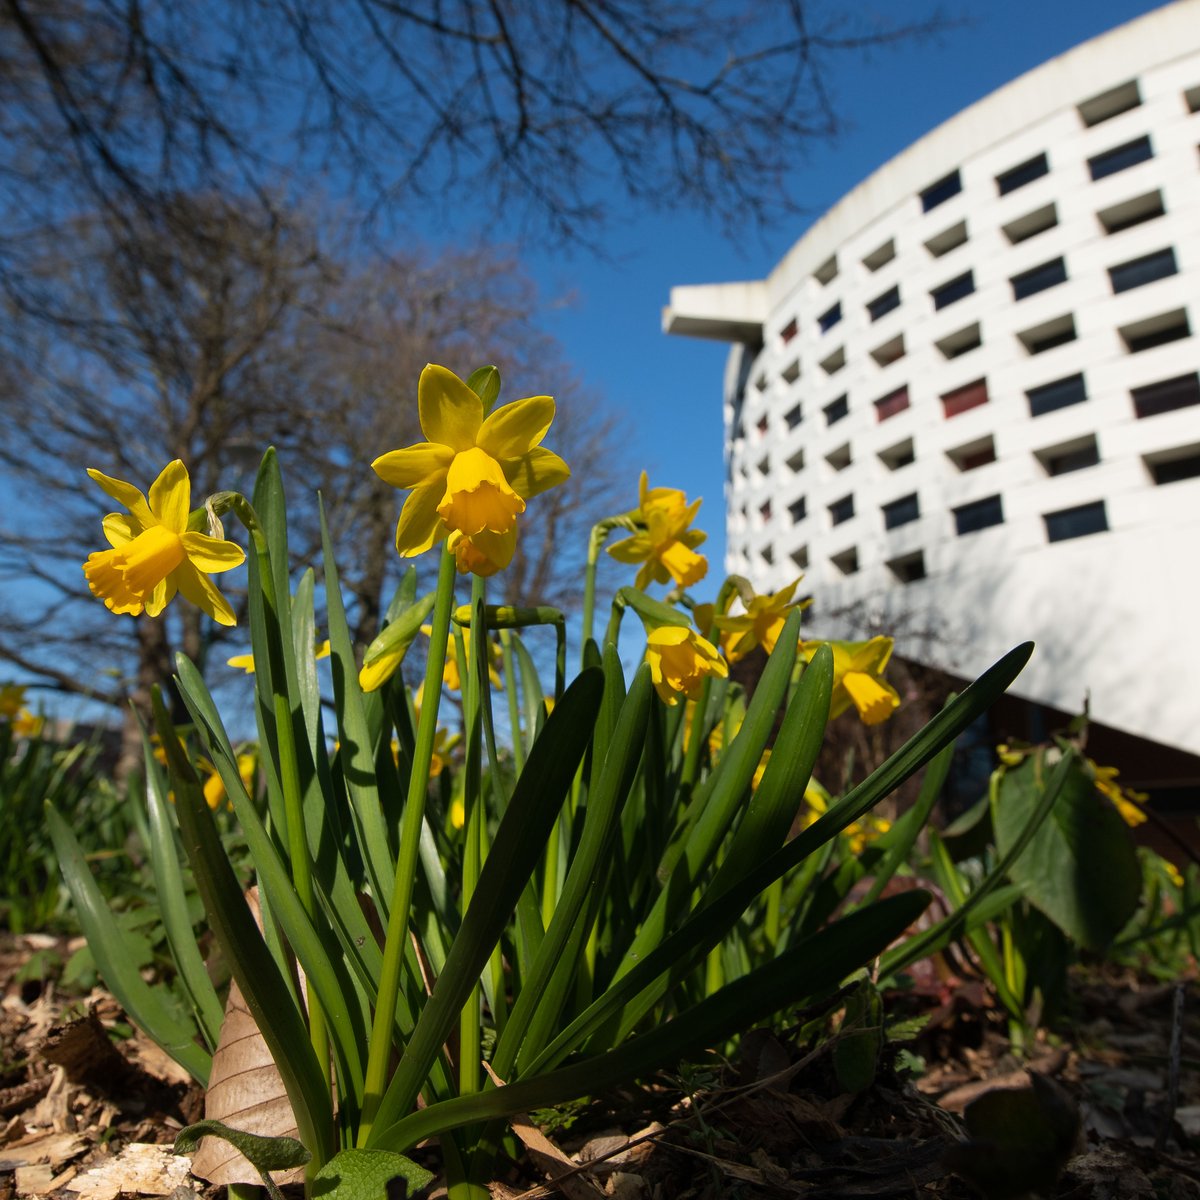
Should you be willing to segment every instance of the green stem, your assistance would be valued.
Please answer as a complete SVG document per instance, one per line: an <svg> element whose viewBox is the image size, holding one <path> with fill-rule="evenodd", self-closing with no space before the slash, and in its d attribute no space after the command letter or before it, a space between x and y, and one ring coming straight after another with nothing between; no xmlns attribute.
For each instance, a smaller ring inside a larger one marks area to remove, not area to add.
<svg viewBox="0 0 1200 1200"><path fill-rule="evenodd" d="M364 1147L385 1088L392 1043L392 1031L400 987L421 830L437 723L451 614L454 602L455 560L444 548L441 557L421 710L416 733L408 791L402 821L402 830L365 1078L363 1114L357 1145Z"/></svg>
<svg viewBox="0 0 1200 1200"><path fill-rule="evenodd" d="M589 538L585 571L581 642L581 663L588 641L592 638L594 619L596 575L599 555L604 542L614 529L637 530L644 527L637 523L637 509L630 513L603 519L593 526Z"/></svg>
<svg viewBox="0 0 1200 1200"><path fill-rule="evenodd" d="M525 753L520 721L520 705L517 690L517 681L514 655L512 648L512 635L510 630L502 628L499 633L502 655L502 667L511 731L514 772L519 777L524 765Z"/></svg>

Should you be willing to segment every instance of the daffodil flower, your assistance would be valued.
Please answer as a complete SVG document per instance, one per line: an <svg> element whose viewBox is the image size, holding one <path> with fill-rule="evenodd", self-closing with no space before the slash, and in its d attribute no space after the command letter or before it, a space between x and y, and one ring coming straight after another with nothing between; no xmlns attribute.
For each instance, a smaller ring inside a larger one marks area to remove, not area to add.
<svg viewBox="0 0 1200 1200"><path fill-rule="evenodd" d="M833 720L853 704L864 724L875 725L887 720L900 703L899 694L882 676L893 650L893 638L878 636L864 642L831 641L827 643L815 642L805 644L799 652L809 662L820 644L829 644L834 660L834 677L829 716Z"/></svg>
<svg viewBox="0 0 1200 1200"><path fill-rule="evenodd" d="M485 418L482 399L446 367L429 364L421 373L418 389L419 420L427 441L383 454L371 466L387 484L411 491L402 508L396 532L396 548L403 557L417 556L448 537L459 570L487 576L509 565L515 549L518 516L524 512L528 499L568 479L570 472L562 458L540 445L556 413L551 396L530 397L498 408Z"/></svg>
<svg viewBox="0 0 1200 1200"><path fill-rule="evenodd" d="M755 596L746 604L744 613L728 615L717 615L711 618L712 625L722 633L721 643L729 662L736 663L758 645L768 654L772 653L793 603L792 598L801 578L797 579L776 593Z"/></svg>
<svg viewBox="0 0 1200 1200"><path fill-rule="evenodd" d="M44 719L31 713L25 705L26 686L7 683L0 686L0 720L8 724L13 735L17 737L35 737L39 735L44 725Z"/></svg>
<svg viewBox="0 0 1200 1200"><path fill-rule="evenodd" d="M691 699L698 697L705 678L712 676L725 677L729 669L713 645L689 628L673 625L663 625L648 631L646 659L650 666L652 682L661 699L669 705L675 705L681 692Z"/></svg>
<svg viewBox="0 0 1200 1200"><path fill-rule="evenodd" d="M254 674L256 670L253 653L249 652L232 656L227 659L227 665L233 668L243 670L247 674ZM314 646L314 659L319 660L330 657L331 653L330 639L326 639Z"/></svg>
<svg viewBox="0 0 1200 1200"><path fill-rule="evenodd" d="M219 809L227 794L222 778L214 766L205 760L201 760L200 765L208 775L203 786L203 795L210 810L215 811ZM254 793L257 764L257 753L253 749L237 754L236 759L239 775L248 795L253 797Z"/></svg>
<svg viewBox="0 0 1200 1200"><path fill-rule="evenodd" d="M114 613L159 615L178 591L222 625L236 625L235 613L208 576L238 567L245 559L244 551L234 543L187 529L190 509L190 481L186 467L178 459L168 464L151 486L148 500L137 487L89 468L88 474L107 494L127 507L129 514L111 513L104 518L103 531L112 549L91 554L83 566L90 590Z"/></svg>
<svg viewBox="0 0 1200 1200"><path fill-rule="evenodd" d="M608 547L608 553L622 563L642 563L635 580L635 587L642 591L653 581L663 585L672 579L678 587L688 587L703 579L709 565L703 556L695 553L695 548L706 540L705 532L689 528L703 502L699 499L688 505L684 491L668 488L648 488L648 475L643 470L639 483L639 508L629 515L643 527L631 536Z"/></svg>

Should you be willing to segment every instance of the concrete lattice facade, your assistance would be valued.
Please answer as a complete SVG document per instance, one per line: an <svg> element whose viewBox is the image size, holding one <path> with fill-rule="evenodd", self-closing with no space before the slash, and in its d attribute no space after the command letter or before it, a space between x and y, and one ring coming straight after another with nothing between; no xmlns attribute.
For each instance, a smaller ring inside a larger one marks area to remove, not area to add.
<svg viewBox="0 0 1200 1200"><path fill-rule="evenodd" d="M1072 50L965 110L882 167L815 223L765 281L673 289L665 330L732 342L725 380L727 566L767 591L803 572L820 614L858 606L900 630L899 648L957 673L976 673L1017 642L1033 637L1039 649L1015 691L1071 713L1089 696L1094 719L1146 738L1200 754L1200 106L1200 0L1183 0ZM943 634L919 647L904 645L905 622Z"/></svg>

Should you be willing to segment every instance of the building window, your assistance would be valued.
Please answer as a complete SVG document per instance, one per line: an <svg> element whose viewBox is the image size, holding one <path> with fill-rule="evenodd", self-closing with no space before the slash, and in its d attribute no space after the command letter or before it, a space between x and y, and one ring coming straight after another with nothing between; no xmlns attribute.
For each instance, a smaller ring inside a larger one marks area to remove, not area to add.
<svg viewBox="0 0 1200 1200"><path fill-rule="evenodd" d="M1145 135L1141 137L1088 159L1089 170L1092 180L1096 181L1137 165L1154 157L1150 135Z"/></svg>
<svg viewBox="0 0 1200 1200"><path fill-rule="evenodd" d="M769 566L773 564L774 558L773 546L767 545L761 549L760 554L762 561Z"/></svg>
<svg viewBox="0 0 1200 1200"><path fill-rule="evenodd" d="M769 456L761 459L757 465L759 472L764 476L770 476L771 470Z"/></svg>
<svg viewBox="0 0 1200 1200"><path fill-rule="evenodd" d="M899 583L906 584L912 583L926 578L926 569L922 550L887 562L887 565Z"/></svg>
<svg viewBox="0 0 1200 1200"><path fill-rule="evenodd" d="M981 325L977 322L965 328L938 340L935 344L937 348L946 359L953 359L981 346Z"/></svg>
<svg viewBox="0 0 1200 1200"><path fill-rule="evenodd" d="M854 508L853 495L849 494L828 506L832 525L836 526L849 520L854 517Z"/></svg>
<svg viewBox="0 0 1200 1200"><path fill-rule="evenodd" d="M863 263L871 272L875 272L894 259L896 255L894 239L890 239L863 259Z"/></svg>
<svg viewBox="0 0 1200 1200"><path fill-rule="evenodd" d="M941 397L945 417L949 418L988 402L989 398L986 381L981 379L948 392Z"/></svg>
<svg viewBox="0 0 1200 1200"><path fill-rule="evenodd" d="M807 513L806 497L802 496L790 504L788 510L793 524L798 524L806 519Z"/></svg>
<svg viewBox="0 0 1200 1200"><path fill-rule="evenodd" d="M898 284L885 292L867 305L869 315L872 322L876 321L900 306L900 293Z"/></svg>
<svg viewBox="0 0 1200 1200"><path fill-rule="evenodd" d="M800 404L796 404L784 414L784 420L786 425L789 430L796 428L802 422L802 408Z"/></svg>
<svg viewBox="0 0 1200 1200"><path fill-rule="evenodd" d="M793 552L790 556L796 567L802 571L808 569L809 563L808 546L804 546Z"/></svg>
<svg viewBox="0 0 1200 1200"><path fill-rule="evenodd" d="M1030 389L1026 394L1031 417L1037 417L1087 400L1084 376L1080 373Z"/></svg>
<svg viewBox="0 0 1200 1200"><path fill-rule="evenodd" d="M904 385L889 394L874 402L878 421L883 421L909 408L910 404L908 385Z"/></svg>
<svg viewBox="0 0 1200 1200"><path fill-rule="evenodd" d="M926 241L925 248L935 258L941 257L968 241L968 233L966 220L962 220Z"/></svg>
<svg viewBox="0 0 1200 1200"><path fill-rule="evenodd" d="M823 314L818 319L818 324L822 333L826 333L840 322L842 318L842 313L840 301L834 304Z"/></svg>
<svg viewBox="0 0 1200 1200"><path fill-rule="evenodd" d="M996 461L994 439L990 435L948 451L947 455L960 471L965 472L981 467Z"/></svg>
<svg viewBox="0 0 1200 1200"><path fill-rule="evenodd" d="M870 352L873 359L881 368L894 362L905 356L905 344L903 334L898 334Z"/></svg>
<svg viewBox="0 0 1200 1200"><path fill-rule="evenodd" d="M1164 215L1165 207L1161 192L1157 190L1110 207L1097 213L1097 218L1106 234L1110 235Z"/></svg>
<svg viewBox="0 0 1200 1200"><path fill-rule="evenodd" d="M1058 221L1056 206L1053 202L1002 226L1002 231L1010 243L1014 245L1027 240L1057 225Z"/></svg>
<svg viewBox="0 0 1200 1200"><path fill-rule="evenodd" d="M928 212L957 195L962 189L960 171L956 170L924 189L920 194L923 212Z"/></svg>
<svg viewBox="0 0 1200 1200"><path fill-rule="evenodd" d="M1200 477L1200 447L1193 446L1181 450L1168 452L1146 460L1146 464L1156 485L1163 485Z"/></svg>
<svg viewBox="0 0 1200 1200"><path fill-rule="evenodd" d="M1141 99L1137 81L1133 80L1104 92L1078 105L1079 114L1084 124L1091 127L1139 106Z"/></svg>
<svg viewBox="0 0 1200 1200"><path fill-rule="evenodd" d="M1064 259L1058 258L1012 277L1010 281L1014 300L1018 301L1067 281L1067 273Z"/></svg>
<svg viewBox="0 0 1200 1200"><path fill-rule="evenodd" d="M1094 434L1087 437L1036 452L1036 456L1049 476L1057 476L1092 467L1100 462L1098 447Z"/></svg>
<svg viewBox="0 0 1200 1200"><path fill-rule="evenodd" d="M1003 523L1003 512L1001 495L994 495L953 509L957 534L961 536L992 526Z"/></svg>
<svg viewBox="0 0 1200 1200"><path fill-rule="evenodd" d="M858 552L856 548L850 548L842 552L831 556L831 561L843 575L851 575L857 572L859 568Z"/></svg>
<svg viewBox="0 0 1200 1200"><path fill-rule="evenodd" d="M772 504L769 498L759 508L759 514L763 522L769 522L772 515Z"/></svg>
<svg viewBox="0 0 1200 1200"><path fill-rule="evenodd" d="M1044 152L997 176L996 179L999 195L1003 196L1020 188L1047 174L1049 169L1047 156Z"/></svg>
<svg viewBox="0 0 1200 1200"><path fill-rule="evenodd" d="M912 437L877 453L880 459L889 470L895 471L915 461L914 443Z"/></svg>
<svg viewBox="0 0 1200 1200"><path fill-rule="evenodd" d="M890 530L918 520L920 515L918 497L917 492L882 506L885 529Z"/></svg>
<svg viewBox="0 0 1200 1200"><path fill-rule="evenodd" d="M1073 317L1069 314L1044 323L1017 335L1029 355L1036 355L1075 340L1077 335Z"/></svg>
<svg viewBox="0 0 1200 1200"><path fill-rule="evenodd" d="M1176 274L1178 270L1173 248L1167 248L1112 267L1108 271L1113 292L1117 294Z"/></svg>
<svg viewBox="0 0 1200 1200"><path fill-rule="evenodd" d="M795 359L781 371L781 376L785 383L790 384L795 382L800 376L801 371L799 359Z"/></svg>
<svg viewBox="0 0 1200 1200"><path fill-rule="evenodd" d="M1180 309L1169 313L1163 314L1123 327L1118 330L1130 353L1139 353L1190 336L1190 328L1186 310Z"/></svg>
<svg viewBox="0 0 1200 1200"><path fill-rule="evenodd" d="M975 288L972 271L963 274L933 290L931 294L934 304L935 310L940 310L974 292Z"/></svg>
<svg viewBox="0 0 1200 1200"><path fill-rule="evenodd" d="M823 285L829 284L838 274L838 267L836 255L832 256L814 272L814 277Z"/></svg>
<svg viewBox="0 0 1200 1200"><path fill-rule="evenodd" d="M852 461L850 443L845 444L826 455L826 461L836 471L841 471L850 466Z"/></svg>
<svg viewBox="0 0 1200 1200"><path fill-rule="evenodd" d="M848 415L848 395L842 395L826 406L823 411L827 422L827 426L831 426Z"/></svg>
<svg viewBox="0 0 1200 1200"><path fill-rule="evenodd" d="M794 473L799 473L804 470L805 462L804 448L800 448L791 456L786 461L787 467Z"/></svg>
<svg viewBox="0 0 1200 1200"><path fill-rule="evenodd" d="M1089 535L1109 530L1104 501L1097 501L1051 513L1044 514L1044 519L1048 542L1055 542Z"/></svg>
<svg viewBox="0 0 1200 1200"><path fill-rule="evenodd" d="M1142 419L1200 404L1200 373L1189 374L1133 389L1131 393L1136 416Z"/></svg>
<svg viewBox="0 0 1200 1200"><path fill-rule="evenodd" d="M758 420L756 427L757 431L760 436L764 436L768 433L769 427L769 418L765 415Z"/></svg>
<svg viewBox="0 0 1200 1200"><path fill-rule="evenodd" d="M796 318L792 318L782 329L780 335L783 344L785 345L794 339L798 331L798 323Z"/></svg>
<svg viewBox="0 0 1200 1200"><path fill-rule="evenodd" d="M1184 94L1184 99L1189 113L1193 113L1200 112L1200 85L1187 89Z"/></svg>
<svg viewBox="0 0 1200 1200"><path fill-rule="evenodd" d="M846 362L846 356L845 347L841 346L819 364L827 375L832 375L843 368Z"/></svg>

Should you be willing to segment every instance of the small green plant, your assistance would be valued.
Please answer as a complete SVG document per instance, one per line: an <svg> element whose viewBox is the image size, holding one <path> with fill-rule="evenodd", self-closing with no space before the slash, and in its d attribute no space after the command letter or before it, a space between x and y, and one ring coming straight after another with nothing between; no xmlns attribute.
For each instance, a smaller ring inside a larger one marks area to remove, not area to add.
<svg viewBox="0 0 1200 1200"><path fill-rule="evenodd" d="M355 1155L393 1155L396 1174L410 1170L402 1155L427 1137L438 1139L453 1200L486 1196L509 1116L570 1101L712 1047L787 1006L826 997L873 959L892 971L973 925L994 880L949 919L903 939L930 899L921 888L883 896L929 814L953 739L1010 684L1032 648L1014 649L860 785L791 836L832 710L885 720L899 701L883 674L891 644L804 644L792 589L759 598L744 580L729 580L712 607L691 606L684 591L707 569L684 494L642 483L638 508L599 523L590 542L580 668L568 682L566 622L555 610L489 605L486 580L510 561L525 503L566 477L567 465L541 445L555 412L548 396L495 407L500 378L488 367L463 380L432 365L421 376L417 404L427 441L377 458L376 473L408 493L396 534L402 556L438 555L436 586L421 598L411 570L359 665L327 538L321 583L329 625L333 727L328 727L313 656L315 575L289 576L283 480L273 451L264 458L252 499L220 492L193 510L184 466L171 463L149 491L91 472L129 511L105 518L110 545L84 567L93 590L116 613L157 615L178 591L222 622L233 615L208 575L238 565L244 552L223 538L221 518L235 517L249 534L250 637L262 788L246 786L233 743L201 673L181 655L175 683L192 723L177 731L160 700L153 714L167 769L146 742L148 832L163 923L191 1011L182 1015L122 963L110 914L89 887L67 823L51 809L50 824L101 972L133 1018L202 1081L207 1077L223 1014L199 951L182 881L185 854L214 937L276 1062L292 1106L312 1190L349 1189ZM255 924L205 793L201 757L219 778L256 871L263 924ZM613 530L628 532L613 557L642 564L636 587L617 591L603 637L593 639L596 559ZM860 848L844 833L932 760L919 808ZM438 718L450 645L462 696L457 766ZM554 685L546 689L523 637L535 625L555 634ZM423 683L414 695L397 669L424 624L430 635ZM729 664L757 644L769 655L751 696L730 679ZM627 679L618 643L634 617L641 623L645 660ZM492 704L495 638L510 742L502 751ZM873 869L874 885L848 899L852 882ZM456 596L456 572L470 576L469 601ZM665 601L644 591L653 583L673 585Z"/></svg>

